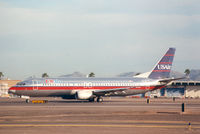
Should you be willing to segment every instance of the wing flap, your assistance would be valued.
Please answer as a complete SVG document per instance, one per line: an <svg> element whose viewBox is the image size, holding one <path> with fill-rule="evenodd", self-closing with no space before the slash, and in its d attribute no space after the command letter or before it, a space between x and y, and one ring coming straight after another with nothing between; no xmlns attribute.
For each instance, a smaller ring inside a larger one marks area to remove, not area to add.
<svg viewBox="0 0 200 134"><path fill-rule="evenodd" d="M119 88L111 89L101 90L97 90L93 91L93 94L99 96L103 96L107 94L117 92L121 92L125 90L127 90L131 87L126 87L128 88Z"/></svg>

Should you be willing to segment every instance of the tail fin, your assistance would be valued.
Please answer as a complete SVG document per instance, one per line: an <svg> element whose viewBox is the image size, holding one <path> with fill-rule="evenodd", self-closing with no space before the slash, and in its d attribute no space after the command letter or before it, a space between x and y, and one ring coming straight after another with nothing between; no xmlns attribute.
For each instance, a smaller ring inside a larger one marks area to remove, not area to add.
<svg viewBox="0 0 200 134"><path fill-rule="evenodd" d="M164 78L169 78L171 70L173 60L175 52L175 48L169 48L167 52L156 65L152 71L150 73L148 77L149 78L153 79Z"/></svg>

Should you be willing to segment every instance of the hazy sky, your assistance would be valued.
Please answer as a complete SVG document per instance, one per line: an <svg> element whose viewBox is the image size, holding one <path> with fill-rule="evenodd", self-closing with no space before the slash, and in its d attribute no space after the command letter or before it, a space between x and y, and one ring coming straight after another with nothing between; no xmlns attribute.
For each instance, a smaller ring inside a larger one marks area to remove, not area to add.
<svg viewBox="0 0 200 134"><path fill-rule="evenodd" d="M182 72L187 68L192 69L200 69L200 0L8 0L0 0L0 72L3 72L5 76L14 79L22 79L34 75L40 77L42 73L46 72L51 76L57 76L71 73L75 71L79 71L86 74L92 71L98 76L110 76L129 71L145 72L151 70L154 65L166 51L170 47L175 47L177 48L173 69Z"/></svg>

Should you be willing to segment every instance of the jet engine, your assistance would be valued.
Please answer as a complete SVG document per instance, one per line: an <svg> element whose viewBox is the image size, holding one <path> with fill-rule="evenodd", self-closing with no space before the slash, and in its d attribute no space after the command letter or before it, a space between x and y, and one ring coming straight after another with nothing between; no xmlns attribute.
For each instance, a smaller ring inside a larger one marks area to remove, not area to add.
<svg viewBox="0 0 200 134"><path fill-rule="evenodd" d="M93 91L83 90L84 91L79 91L76 93L77 99L84 100L90 99L93 95Z"/></svg>

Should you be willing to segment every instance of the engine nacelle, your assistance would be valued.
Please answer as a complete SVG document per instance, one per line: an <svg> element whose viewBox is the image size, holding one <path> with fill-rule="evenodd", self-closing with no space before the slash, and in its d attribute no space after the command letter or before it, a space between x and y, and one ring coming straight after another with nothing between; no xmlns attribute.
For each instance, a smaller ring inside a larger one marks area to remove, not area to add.
<svg viewBox="0 0 200 134"><path fill-rule="evenodd" d="M78 91L76 95L77 95L77 99L84 100L90 99L93 95L93 91L85 90L81 91Z"/></svg>

